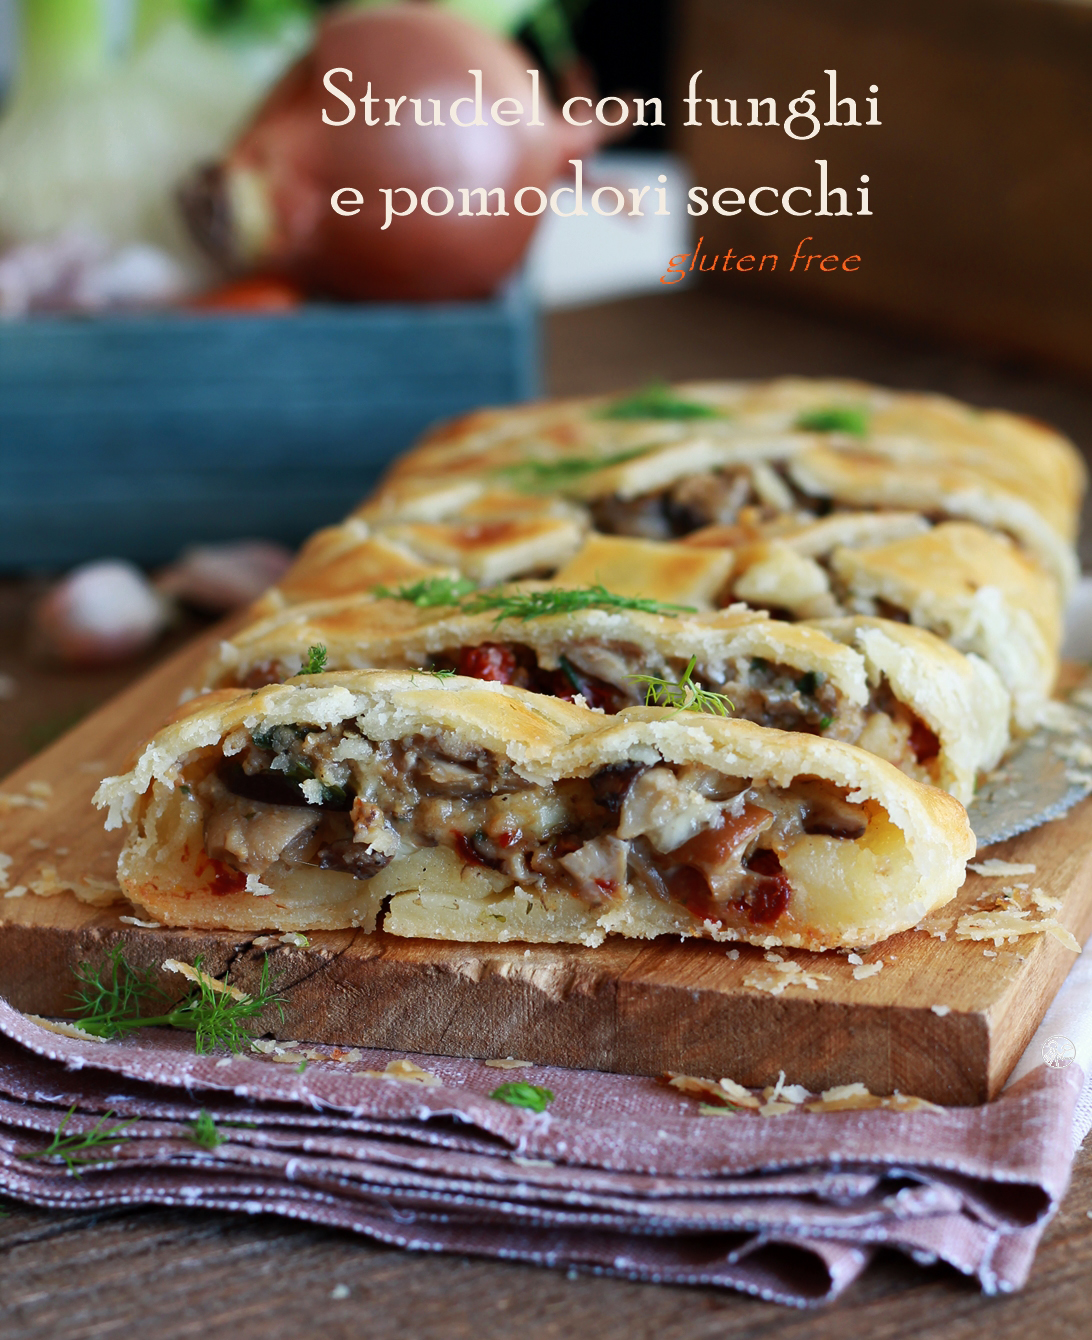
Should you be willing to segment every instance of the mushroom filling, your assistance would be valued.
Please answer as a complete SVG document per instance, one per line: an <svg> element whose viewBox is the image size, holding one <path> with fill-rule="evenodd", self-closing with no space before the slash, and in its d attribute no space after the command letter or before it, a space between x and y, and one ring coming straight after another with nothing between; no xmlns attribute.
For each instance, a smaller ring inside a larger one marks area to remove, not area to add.
<svg viewBox="0 0 1092 1340"><path fill-rule="evenodd" d="M740 524L754 528L790 513L818 517L831 513L831 501L807 496L788 477L783 468L775 464L758 464L684 476L665 488L626 499L615 493L595 500L591 505L593 523L599 532L656 540L679 538L707 526Z"/></svg>
<svg viewBox="0 0 1092 1340"><path fill-rule="evenodd" d="M780 860L805 834L857 840L871 818L867 805L849 804L840 788L817 779L798 778L788 790L758 779L732 778L703 765L622 764L544 787L521 778L504 758L441 733L373 743L346 725L324 730L279 725L262 732L191 788L204 808L205 854L241 875L261 877L274 869L308 864L366 881L393 861L426 847L447 846L468 865L484 867L528 891L561 888L595 907L641 893L681 905L703 920L770 925L790 909L793 892Z"/></svg>

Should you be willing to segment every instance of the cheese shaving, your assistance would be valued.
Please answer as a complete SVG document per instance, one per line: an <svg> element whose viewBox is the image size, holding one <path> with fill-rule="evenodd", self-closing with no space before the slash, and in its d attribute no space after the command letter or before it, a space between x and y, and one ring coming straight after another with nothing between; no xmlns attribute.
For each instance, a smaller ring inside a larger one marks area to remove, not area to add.
<svg viewBox="0 0 1092 1340"><path fill-rule="evenodd" d="M180 974L196 984L205 986L213 991L228 995L237 1000L249 999L246 993L236 987L225 982L220 981L191 964L172 959L163 962L162 967L166 970Z"/></svg>
<svg viewBox="0 0 1092 1340"><path fill-rule="evenodd" d="M984 877L999 877L1027 875L1036 873L1036 864L1030 863L1010 862L996 858L992 858L984 861L967 863L969 869Z"/></svg>
<svg viewBox="0 0 1092 1340"><path fill-rule="evenodd" d="M81 1040L97 1042L106 1042L106 1039L87 1032L74 1024L58 1021L49 1020L34 1014L27 1014L25 1017L39 1026L55 1034Z"/></svg>

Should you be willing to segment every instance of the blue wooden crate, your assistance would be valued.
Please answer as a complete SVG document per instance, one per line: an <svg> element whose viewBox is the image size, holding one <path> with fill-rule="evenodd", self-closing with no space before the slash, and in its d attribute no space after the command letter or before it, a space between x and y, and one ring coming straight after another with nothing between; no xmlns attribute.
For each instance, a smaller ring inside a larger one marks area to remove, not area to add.
<svg viewBox="0 0 1092 1340"><path fill-rule="evenodd" d="M370 488L385 465L429 423L479 405L511 402L537 394L537 324L533 308L520 288L493 302L427 305L308 306L287 316L247 316L182 312L141 316L37 319L0 324L0 571L62 567L91 557L116 554L151 564L171 558L187 543L257 535L296 544L316 527L339 518Z"/></svg>

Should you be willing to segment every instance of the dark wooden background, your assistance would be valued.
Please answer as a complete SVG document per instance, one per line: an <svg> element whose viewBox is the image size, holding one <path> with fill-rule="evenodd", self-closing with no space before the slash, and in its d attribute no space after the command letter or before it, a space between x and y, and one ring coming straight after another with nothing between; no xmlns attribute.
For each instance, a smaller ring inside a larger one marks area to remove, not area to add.
<svg viewBox="0 0 1092 1340"><path fill-rule="evenodd" d="M710 1290L644 1285L469 1259L400 1253L337 1233L266 1220L182 1211L109 1212L97 1216L35 1212L15 1205L0 1223L0 1336L5 1340L97 1340L133 1332L160 1340L208 1337L254 1340L298 1340L302 1337L517 1337L526 1340L589 1334L612 1340L703 1340L715 1337L864 1340L971 1340L988 1332L998 1340L1054 1340L1086 1334L1092 1261L1092 1155L1083 1152L1064 1208L1048 1230L1025 1292L992 1300L946 1267L923 1269L886 1254L832 1311L805 1314ZM973 353L726 299L722 292L697 290L554 314L547 328L548 379L554 393L608 390L659 377L853 375L904 387L924 387L1033 414L1060 425L1089 453L1092 448L1092 388L1015 364L1001 365ZM12 694L0 697L0 776L203 625L191 615L153 652L122 667L87 674L61 670L36 656L28 636L27 613L45 578L0 580L0 672ZM348 1286L348 1299L330 1297L336 1285ZM1092 568L1092 549L1085 538L1084 565Z"/></svg>

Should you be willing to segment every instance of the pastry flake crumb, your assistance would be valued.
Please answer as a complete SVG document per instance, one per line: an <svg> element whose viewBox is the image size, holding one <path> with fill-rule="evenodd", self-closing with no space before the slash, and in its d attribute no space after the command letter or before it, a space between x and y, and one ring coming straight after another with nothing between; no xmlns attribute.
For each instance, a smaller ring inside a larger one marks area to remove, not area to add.
<svg viewBox="0 0 1092 1340"><path fill-rule="evenodd" d="M29 838L28 845L32 850L41 851L48 850L50 845L47 840L37 837Z"/></svg>
<svg viewBox="0 0 1092 1340"><path fill-rule="evenodd" d="M43 810L48 807L48 802L43 797L20 793L0 792L0 813L17 808L29 808Z"/></svg>
<svg viewBox="0 0 1092 1340"><path fill-rule="evenodd" d="M663 1078L666 1084L691 1097L707 1100L721 1106L745 1107L757 1109L762 1105L760 1100L747 1089L730 1080L723 1079L718 1081L668 1071Z"/></svg>
<svg viewBox="0 0 1092 1340"><path fill-rule="evenodd" d="M993 950L985 949L983 951L983 956L987 958L997 958L998 956L997 951Z"/></svg>
<svg viewBox="0 0 1092 1340"><path fill-rule="evenodd" d="M422 1084L431 1087L441 1086L442 1082L439 1077L413 1063L407 1059L391 1060L382 1071L365 1070L357 1073L365 1077L391 1079Z"/></svg>
<svg viewBox="0 0 1092 1340"><path fill-rule="evenodd" d="M995 858L979 862L971 862L967 864L969 869L985 877L999 877L1028 875L1036 873L1037 866L1033 863L1010 862Z"/></svg>
<svg viewBox="0 0 1092 1340"><path fill-rule="evenodd" d="M27 886L23 884L18 884L13 887L4 894L4 899L12 899L24 897L28 892Z"/></svg>
<svg viewBox="0 0 1092 1340"><path fill-rule="evenodd" d="M730 960L737 961L740 957L740 951L736 948L732 948L727 951L727 956Z"/></svg>
<svg viewBox="0 0 1092 1340"><path fill-rule="evenodd" d="M145 929L152 929L161 928L162 924L161 922L142 920L133 916L122 915L118 917L121 922Z"/></svg>
<svg viewBox="0 0 1092 1340"><path fill-rule="evenodd" d="M483 1062L484 1066L505 1070L510 1069L531 1068L534 1063L509 1057L510 1058L500 1058L488 1059Z"/></svg>
<svg viewBox="0 0 1092 1340"><path fill-rule="evenodd" d="M863 980L876 975L882 970L884 964L882 958L867 964L862 963L854 966L853 973L854 980Z"/></svg>
<svg viewBox="0 0 1092 1340"><path fill-rule="evenodd" d="M861 965L864 961L860 955L854 952L852 952L847 955L847 962L854 965Z"/></svg>
<svg viewBox="0 0 1092 1340"><path fill-rule="evenodd" d="M939 1017L944 1017L951 1013L951 1006L939 1004L935 1004L930 1007L931 1011Z"/></svg>
<svg viewBox="0 0 1092 1340"><path fill-rule="evenodd" d="M26 791L30 796L47 801L53 797L53 787L48 781L40 780L32 780L27 785Z"/></svg>
<svg viewBox="0 0 1092 1340"><path fill-rule="evenodd" d="M77 900L94 907L106 907L121 902L127 901L120 887L115 880L105 880L92 876L83 876L79 884L70 888Z"/></svg>
<svg viewBox="0 0 1092 1340"><path fill-rule="evenodd" d="M778 997L789 987L802 987L809 990L817 990L820 981L830 981L830 975L806 971L796 960L773 963L769 970L758 970L747 975L743 980L743 984Z"/></svg>

